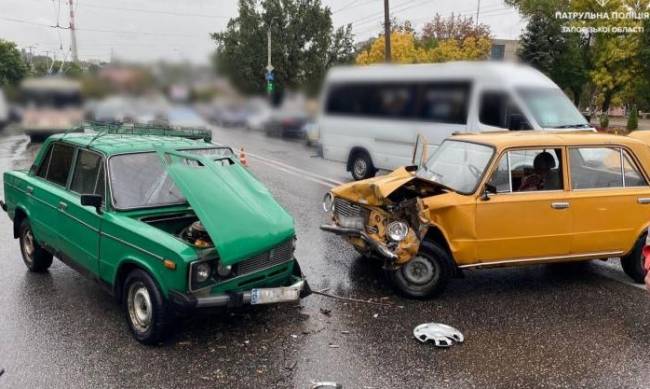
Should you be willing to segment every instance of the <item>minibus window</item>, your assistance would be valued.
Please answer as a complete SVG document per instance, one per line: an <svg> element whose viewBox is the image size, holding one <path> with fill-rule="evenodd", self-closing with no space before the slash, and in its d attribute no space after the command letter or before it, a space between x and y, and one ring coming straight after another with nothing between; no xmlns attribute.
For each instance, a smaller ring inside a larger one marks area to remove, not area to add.
<svg viewBox="0 0 650 389"><path fill-rule="evenodd" d="M532 128L521 112L512 101L507 93L503 91L486 91L481 94L480 99L479 119L482 124L512 130L528 130Z"/></svg>
<svg viewBox="0 0 650 389"><path fill-rule="evenodd" d="M458 124L466 124L469 99L469 83L465 82L455 82L453 83L429 83L421 86L421 102L418 114L418 118L423 120L443 123Z"/></svg>

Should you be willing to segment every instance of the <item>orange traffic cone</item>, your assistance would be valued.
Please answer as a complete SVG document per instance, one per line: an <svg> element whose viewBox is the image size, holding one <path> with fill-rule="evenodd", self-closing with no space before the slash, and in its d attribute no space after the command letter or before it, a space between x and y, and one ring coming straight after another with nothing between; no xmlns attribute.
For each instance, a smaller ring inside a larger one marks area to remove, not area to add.
<svg viewBox="0 0 650 389"><path fill-rule="evenodd" d="M244 150L244 149L242 146L240 149L239 160L242 165L246 167L248 166L248 164Z"/></svg>

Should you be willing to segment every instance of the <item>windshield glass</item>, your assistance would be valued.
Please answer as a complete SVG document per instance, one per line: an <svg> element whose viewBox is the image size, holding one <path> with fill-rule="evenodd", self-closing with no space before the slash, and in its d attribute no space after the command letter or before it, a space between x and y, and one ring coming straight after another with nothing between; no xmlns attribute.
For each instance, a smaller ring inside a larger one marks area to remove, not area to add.
<svg viewBox="0 0 650 389"><path fill-rule="evenodd" d="M111 190L113 205L119 209L125 209L184 204L186 200L169 176L158 155L153 152L117 155L109 159ZM232 151L228 148L203 148L197 149L180 150L188 153L212 156L216 159L232 158Z"/></svg>
<svg viewBox="0 0 650 389"><path fill-rule="evenodd" d="M456 191L462 193L472 193L478 184L494 152L492 148L488 146L469 142L447 140L440 145L426 163L417 171L416 176L439 183Z"/></svg>
<svg viewBox="0 0 650 389"><path fill-rule="evenodd" d="M585 128L590 126L585 119L575 106L561 90L556 88L522 88L517 91L525 104L535 119L542 128Z"/></svg>

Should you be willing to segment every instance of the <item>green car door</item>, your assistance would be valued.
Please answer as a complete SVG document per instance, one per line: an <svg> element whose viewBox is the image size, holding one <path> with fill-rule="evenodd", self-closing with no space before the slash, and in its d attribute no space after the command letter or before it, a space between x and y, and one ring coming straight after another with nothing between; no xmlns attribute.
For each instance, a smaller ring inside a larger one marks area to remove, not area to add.
<svg viewBox="0 0 650 389"><path fill-rule="evenodd" d="M79 265L92 274L98 274L100 228L103 215L98 214L94 208L89 206L82 206L80 202L80 194L95 194L104 196L105 184L105 178L104 159L101 154L89 150L79 149L76 156L68 186L69 189L58 198L58 207L60 214L59 238L62 243L62 252L72 261Z"/></svg>
<svg viewBox="0 0 650 389"><path fill-rule="evenodd" d="M58 203L61 196L66 194L66 186L69 174L73 161L75 149L73 146L59 142L49 144L46 154L38 168L23 189L26 193L29 204L30 220L35 237L41 244L55 251L61 250L63 245L60 239L61 227L59 220L59 214Z"/></svg>

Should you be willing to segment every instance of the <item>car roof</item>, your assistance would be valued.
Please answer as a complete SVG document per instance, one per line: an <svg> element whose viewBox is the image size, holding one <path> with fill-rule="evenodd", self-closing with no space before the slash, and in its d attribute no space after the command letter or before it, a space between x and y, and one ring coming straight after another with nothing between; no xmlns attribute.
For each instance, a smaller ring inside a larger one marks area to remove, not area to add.
<svg viewBox="0 0 650 389"><path fill-rule="evenodd" d="M590 131L559 132L543 131L504 131L502 132L488 132L456 134L449 138L453 140L461 140L490 145L500 149L511 147L542 146L597 145L621 145L633 147L646 144L640 140L627 136L594 132Z"/></svg>
<svg viewBox="0 0 650 389"><path fill-rule="evenodd" d="M52 141L62 140L75 145L96 150L108 155L138 152L154 151L155 148L160 146L177 149L216 147L217 145L201 140L195 140L181 137L169 136L147 135L117 134L104 134L99 136L95 133L69 133L53 135L49 139Z"/></svg>
<svg viewBox="0 0 650 389"><path fill-rule="evenodd" d="M431 81L438 80L442 81L449 80L478 80L495 83L501 85L534 87L557 88L556 84L545 75L532 67L523 64L488 61L459 61L446 63L428 64L407 64L403 65L389 64L377 64L365 66L341 66L333 67L328 73L327 78L328 82L373 82L400 81L417 81L424 80Z"/></svg>

